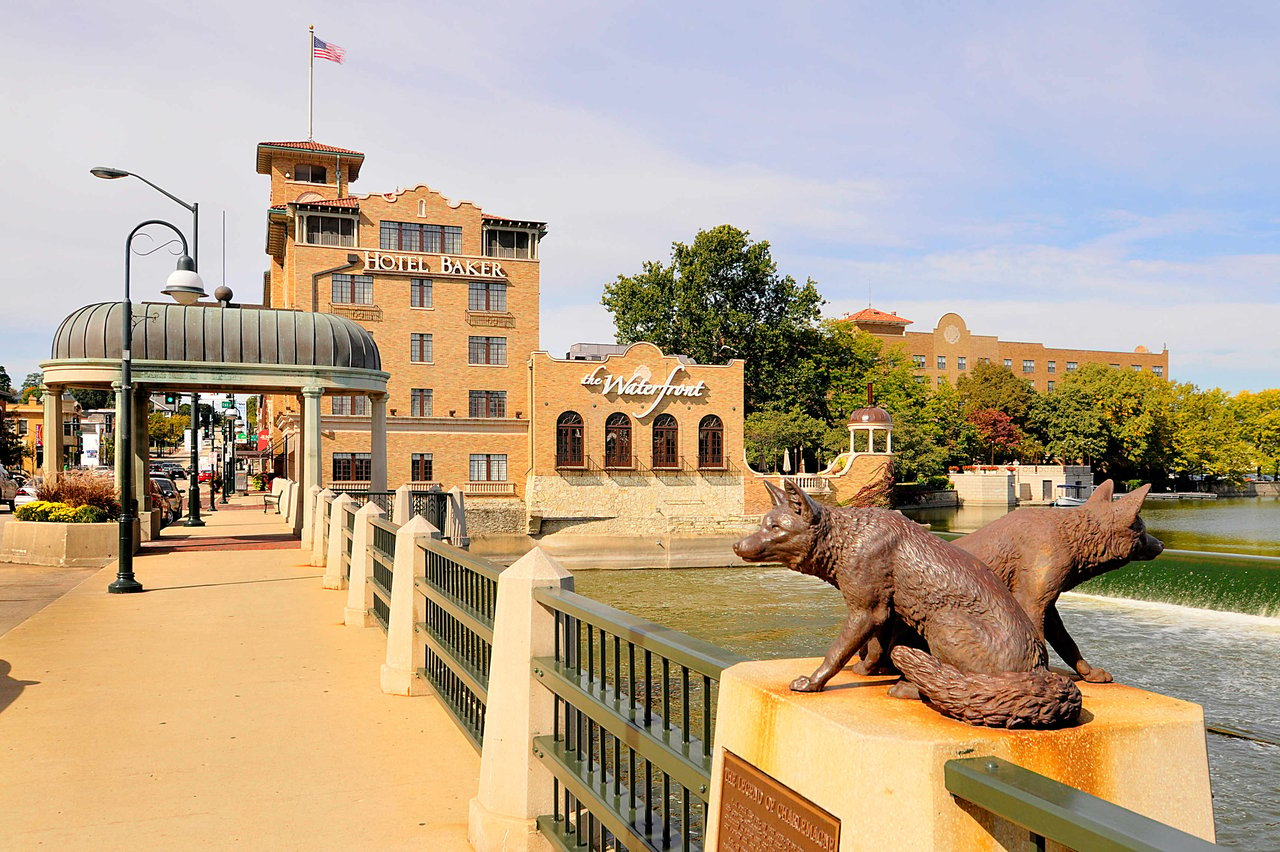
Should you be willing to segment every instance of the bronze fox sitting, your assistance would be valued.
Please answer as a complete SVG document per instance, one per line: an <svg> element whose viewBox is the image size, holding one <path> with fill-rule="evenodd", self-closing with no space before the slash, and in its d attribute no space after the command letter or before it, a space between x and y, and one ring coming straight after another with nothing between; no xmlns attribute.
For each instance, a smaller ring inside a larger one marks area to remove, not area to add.
<svg viewBox="0 0 1280 852"><path fill-rule="evenodd" d="M766 482L774 505L762 520L760 530L734 544L734 551L747 562L781 562L796 571L816 576L839 588L850 614L815 673L792 681L792 691L818 692L871 637L881 635L899 618L926 642L928 651L901 645L892 649L891 658L930 706L966 723L996 727L1058 727L1075 723L1081 708L1081 693L1070 679L1048 670L1045 645L1007 587L975 557L931 535L917 524L892 511L872 508L830 509L816 502L789 481L783 491Z"/></svg>

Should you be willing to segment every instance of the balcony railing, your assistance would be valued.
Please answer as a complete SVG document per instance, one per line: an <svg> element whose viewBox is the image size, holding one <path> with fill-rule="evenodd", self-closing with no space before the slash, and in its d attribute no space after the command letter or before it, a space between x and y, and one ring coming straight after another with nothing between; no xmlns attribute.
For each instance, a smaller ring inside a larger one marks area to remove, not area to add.
<svg viewBox="0 0 1280 852"><path fill-rule="evenodd" d="M482 327L514 328L516 324L515 315L509 312L481 311L475 311L467 310L467 321L471 326Z"/></svg>
<svg viewBox="0 0 1280 852"><path fill-rule="evenodd" d="M515 495L515 484L511 482L474 481L466 483L464 493L469 496L502 496Z"/></svg>

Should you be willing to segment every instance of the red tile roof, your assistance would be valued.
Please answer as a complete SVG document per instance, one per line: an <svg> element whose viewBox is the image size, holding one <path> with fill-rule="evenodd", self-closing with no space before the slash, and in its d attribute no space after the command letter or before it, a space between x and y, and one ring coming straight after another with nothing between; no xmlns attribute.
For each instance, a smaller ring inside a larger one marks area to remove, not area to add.
<svg viewBox="0 0 1280 852"><path fill-rule="evenodd" d="M869 307L856 313L847 315L843 320L855 322L882 323L908 325L913 321Z"/></svg>
<svg viewBox="0 0 1280 852"><path fill-rule="evenodd" d="M362 152L323 144L312 141L298 141L296 142L260 142L257 147L256 154L257 173L262 174L269 174L272 156L271 151L275 149L287 149L339 155L353 161L350 166L350 181L358 179L360 167L365 156Z"/></svg>
<svg viewBox="0 0 1280 852"><path fill-rule="evenodd" d="M300 200L293 203L315 206L348 207L358 207L360 199L355 197L346 197L337 199L320 199L305 201Z"/></svg>
<svg viewBox="0 0 1280 852"><path fill-rule="evenodd" d="M265 146L279 148L289 148L339 154L351 155L363 158L364 154L355 150L326 145L312 141L302 141L300 142L260 142L259 147Z"/></svg>

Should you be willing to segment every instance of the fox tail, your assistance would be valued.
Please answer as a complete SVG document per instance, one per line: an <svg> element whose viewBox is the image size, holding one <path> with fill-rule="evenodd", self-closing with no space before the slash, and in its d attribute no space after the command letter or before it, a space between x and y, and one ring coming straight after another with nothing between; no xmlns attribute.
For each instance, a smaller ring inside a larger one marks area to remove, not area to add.
<svg viewBox="0 0 1280 852"><path fill-rule="evenodd" d="M1028 672L965 673L921 650L907 646L896 646L891 651L891 660L919 690L925 702L943 714L970 724L1002 728L1055 728L1075 724L1081 709L1081 692L1071 679L1045 668L1038 668Z"/></svg>

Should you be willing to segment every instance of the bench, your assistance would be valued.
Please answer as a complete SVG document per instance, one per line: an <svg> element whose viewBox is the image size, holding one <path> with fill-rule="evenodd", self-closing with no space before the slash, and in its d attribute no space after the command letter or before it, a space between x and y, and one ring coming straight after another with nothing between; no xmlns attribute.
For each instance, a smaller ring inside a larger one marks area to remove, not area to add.
<svg viewBox="0 0 1280 852"><path fill-rule="evenodd" d="M265 514L269 506L274 505L279 513L280 500L281 494L276 494L264 493L263 498L263 513Z"/></svg>

